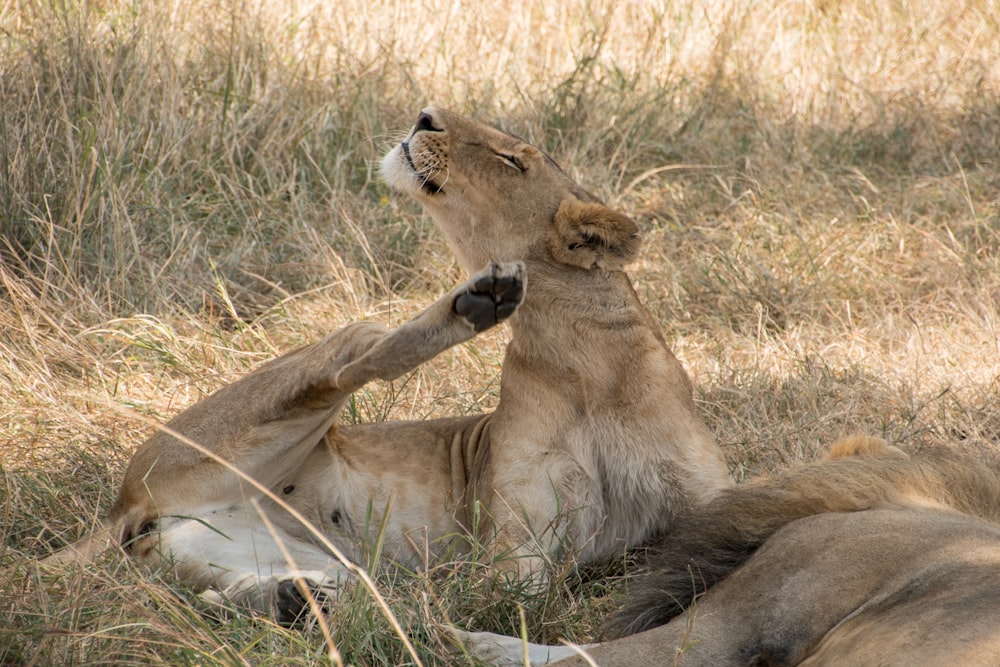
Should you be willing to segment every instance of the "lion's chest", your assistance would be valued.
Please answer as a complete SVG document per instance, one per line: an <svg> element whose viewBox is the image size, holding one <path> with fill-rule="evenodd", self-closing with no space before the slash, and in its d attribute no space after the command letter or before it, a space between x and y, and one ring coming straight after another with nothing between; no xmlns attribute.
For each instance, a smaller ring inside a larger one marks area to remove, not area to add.
<svg viewBox="0 0 1000 667"><path fill-rule="evenodd" d="M646 425L623 424L619 420L594 418L579 426L567 441L573 457L587 473L587 478L594 487L592 494L601 500L591 511L600 512L603 527L595 541L595 550L608 552L620 549L624 543L633 545L649 538L652 533L664 529L672 519L677 509L686 503L681 475L666 439Z"/></svg>

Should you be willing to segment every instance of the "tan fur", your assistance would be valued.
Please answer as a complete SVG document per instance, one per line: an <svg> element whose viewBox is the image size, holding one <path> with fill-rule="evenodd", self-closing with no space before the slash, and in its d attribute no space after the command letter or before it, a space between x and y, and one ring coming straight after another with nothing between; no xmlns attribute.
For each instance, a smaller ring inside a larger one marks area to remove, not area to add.
<svg viewBox="0 0 1000 667"><path fill-rule="evenodd" d="M1000 594L1000 465L986 457L942 447L906 453L879 440L861 437L838 442L826 459L733 488L683 518L652 548L651 573L635 581L623 612L611 622L612 642L587 647L588 655L600 665L644 667L654 655L667 664L700 666L753 665L901 665L929 664L1000 665L1000 622L996 614ZM523 649L516 640L489 635L462 635L472 650L499 665L516 664ZM537 664L573 655L561 649L531 646ZM558 665L585 665L583 659L569 658Z"/></svg>
<svg viewBox="0 0 1000 667"><path fill-rule="evenodd" d="M819 515L795 521L774 535L742 568L706 593L690 611L663 626L587 649L588 659L573 657L551 663L563 667L647 667L652 662L683 667L741 667L764 664L768 667L870 665L909 667L915 665L955 665L989 667L1000 663L1000 535L999 526L967 515L930 509L899 508ZM520 645L507 639L479 635L464 637L476 652L498 665L519 665ZM556 658L573 655L564 649L533 647L532 655ZM536 659L532 665L551 664Z"/></svg>
<svg viewBox="0 0 1000 667"><path fill-rule="evenodd" d="M856 435L843 438L834 443L824 457L826 460L865 454L887 453L894 452L903 454L902 450L891 446L884 439L861 435Z"/></svg>
<svg viewBox="0 0 1000 667"><path fill-rule="evenodd" d="M447 537L476 529L490 540L495 552L513 555L502 564L518 577L542 576L550 558L599 559L666 529L678 513L732 485L722 456L693 404L690 382L639 301L623 269L639 249L638 229L629 218L604 206L565 175L547 156L519 139L439 109L427 109L405 142L386 155L381 169L389 185L418 199L439 225L464 268L471 272L490 263L522 262L530 287L510 321L512 336L503 365L498 408L490 415L335 429L336 416L349 393L371 379L395 377L472 334L469 323L456 315L456 295L475 286L475 278L412 322L389 334L371 324L355 325L315 345L283 356L184 412L168 424L260 482L305 517L336 548L355 558L374 528L385 522L385 554L412 566L452 545ZM168 554L177 575L194 586L214 588L253 607L282 606L283 579L300 575L322 590L349 575L312 531L272 500L259 500L275 530L265 532L249 501L262 495L229 470L166 433L157 433L136 452L104 533L81 545L76 555L96 550L109 539L131 541L131 553L150 562ZM281 545L291 546L295 563L278 564ZM472 526L476 500L488 521Z"/></svg>
<svg viewBox="0 0 1000 667"><path fill-rule="evenodd" d="M650 561L651 573L634 584L624 607L609 623L609 635L616 636L631 634L665 622L684 609L696 596L737 569L780 528L795 520L814 515L833 512L851 512L892 507L945 508L993 521L1000 519L1000 469L985 457L944 447L927 447L911 454L876 440L855 439L833 445L833 455L810 465L794 467L773 476L752 480L724 492L712 501L678 519L673 528L656 541ZM701 583L692 589L692 575Z"/></svg>

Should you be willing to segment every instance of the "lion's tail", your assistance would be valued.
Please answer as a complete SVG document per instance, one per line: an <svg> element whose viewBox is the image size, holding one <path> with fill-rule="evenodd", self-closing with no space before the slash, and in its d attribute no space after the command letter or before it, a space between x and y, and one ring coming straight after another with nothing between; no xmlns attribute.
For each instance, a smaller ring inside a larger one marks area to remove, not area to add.
<svg viewBox="0 0 1000 667"><path fill-rule="evenodd" d="M949 448L929 448L912 457L876 438L853 437L838 442L821 462L790 469L773 477L750 481L725 491L713 500L685 515L652 546L649 560L650 572L634 581L623 608L611 617L604 631L609 638L621 637L662 625L684 611L699 595L743 564L770 536L792 521L819 513L857 511L881 507L921 504L943 505L986 518L995 518L1000 506L1000 478L997 467Z"/></svg>

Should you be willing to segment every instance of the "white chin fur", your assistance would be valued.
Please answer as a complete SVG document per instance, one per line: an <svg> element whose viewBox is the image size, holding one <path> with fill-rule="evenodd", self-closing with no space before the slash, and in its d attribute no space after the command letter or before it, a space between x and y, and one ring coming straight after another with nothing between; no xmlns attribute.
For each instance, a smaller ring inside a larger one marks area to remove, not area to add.
<svg viewBox="0 0 1000 667"><path fill-rule="evenodd" d="M420 192L421 184L420 179L406 161L401 145L397 145L381 161L380 170L383 179L389 187L405 193L416 194Z"/></svg>

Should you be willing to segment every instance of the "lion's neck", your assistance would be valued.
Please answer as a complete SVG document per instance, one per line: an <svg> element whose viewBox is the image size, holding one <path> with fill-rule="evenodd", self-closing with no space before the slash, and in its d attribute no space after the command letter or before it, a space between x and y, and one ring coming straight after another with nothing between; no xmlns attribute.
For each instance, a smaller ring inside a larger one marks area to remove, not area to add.
<svg viewBox="0 0 1000 667"><path fill-rule="evenodd" d="M526 299L511 321L513 335L509 353L526 361L538 361L544 364L569 368L593 365L595 358L608 359L617 355L634 356L637 349L648 347L651 342L658 348L666 348L647 311L638 298L626 274L622 272L582 271L557 267L529 267ZM608 349L609 341L614 341L615 347Z"/></svg>

